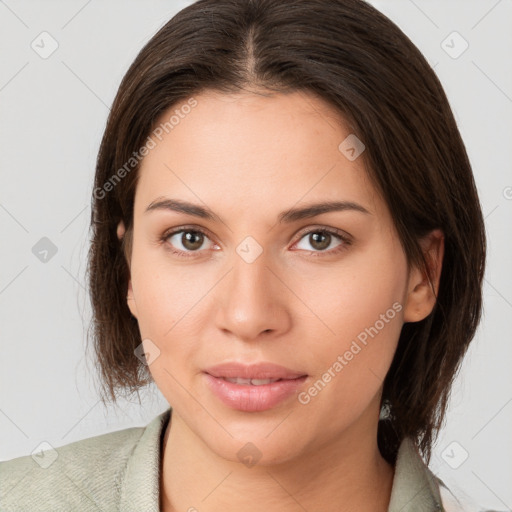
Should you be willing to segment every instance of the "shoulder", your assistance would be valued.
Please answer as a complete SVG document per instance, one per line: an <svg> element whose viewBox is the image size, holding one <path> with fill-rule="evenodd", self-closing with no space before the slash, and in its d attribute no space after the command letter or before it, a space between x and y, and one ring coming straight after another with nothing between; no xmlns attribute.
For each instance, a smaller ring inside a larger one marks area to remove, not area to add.
<svg viewBox="0 0 512 512"><path fill-rule="evenodd" d="M0 502L2 511L41 510L78 510L83 511L96 510L114 510L118 508L127 471L130 465L137 464L134 454L142 452L136 450L142 439L153 448L153 458L158 458L158 435L165 412L157 417L147 427L134 427L89 438L58 447L2 462L0 462Z"/></svg>
<svg viewBox="0 0 512 512"><path fill-rule="evenodd" d="M63 504L76 506L78 510L88 510L91 502L105 503L115 501L120 489L120 484L127 461L144 429L140 427L135 427L86 439L0 463L0 502L3 508L10 510L38 510L42 502L49 508Z"/></svg>

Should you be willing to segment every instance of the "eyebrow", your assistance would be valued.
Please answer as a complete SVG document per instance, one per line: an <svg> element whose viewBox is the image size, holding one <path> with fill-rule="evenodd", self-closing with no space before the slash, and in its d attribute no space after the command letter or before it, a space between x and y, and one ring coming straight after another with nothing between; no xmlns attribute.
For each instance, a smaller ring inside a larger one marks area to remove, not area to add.
<svg viewBox="0 0 512 512"><path fill-rule="evenodd" d="M292 208L282 212L278 216L279 223L289 223L334 211L354 211L369 215L372 215L366 208L357 203L349 201L331 201L325 202L313 203L303 207L297 208ZM213 221L223 222L219 216L208 208L182 200L167 198L157 198L146 208L145 213L156 210L168 210L186 214Z"/></svg>

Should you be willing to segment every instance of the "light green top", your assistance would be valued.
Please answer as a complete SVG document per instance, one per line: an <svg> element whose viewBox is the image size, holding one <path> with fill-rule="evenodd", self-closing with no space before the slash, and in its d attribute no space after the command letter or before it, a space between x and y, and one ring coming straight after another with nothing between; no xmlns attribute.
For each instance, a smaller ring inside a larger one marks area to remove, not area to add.
<svg viewBox="0 0 512 512"><path fill-rule="evenodd" d="M44 453L20 457L0 463L0 512L52 511L108 512L112 511L131 512L157 512L159 508L159 483L162 443L162 439L171 414L170 408L154 418L146 427L134 427L78 441ZM410 439L405 439L399 449L388 512L434 512L444 511L439 490L442 483L428 468Z"/></svg>

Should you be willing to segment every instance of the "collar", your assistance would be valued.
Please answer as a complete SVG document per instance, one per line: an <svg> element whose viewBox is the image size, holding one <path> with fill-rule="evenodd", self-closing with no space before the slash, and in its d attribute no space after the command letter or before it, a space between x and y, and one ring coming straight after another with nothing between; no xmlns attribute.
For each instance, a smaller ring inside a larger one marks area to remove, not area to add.
<svg viewBox="0 0 512 512"><path fill-rule="evenodd" d="M439 490L439 484L443 482L438 479L433 474L424 462L412 438L406 437L400 445L395 466L395 474L393 482L388 512L439 512L444 510Z"/></svg>
<svg viewBox="0 0 512 512"><path fill-rule="evenodd" d="M168 408L149 423L144 430L128 461L121 487L120 510L128 512L139 512L143 510L147 512L159 512L159 493L161 469L163 437L173 409Z"/></svg>

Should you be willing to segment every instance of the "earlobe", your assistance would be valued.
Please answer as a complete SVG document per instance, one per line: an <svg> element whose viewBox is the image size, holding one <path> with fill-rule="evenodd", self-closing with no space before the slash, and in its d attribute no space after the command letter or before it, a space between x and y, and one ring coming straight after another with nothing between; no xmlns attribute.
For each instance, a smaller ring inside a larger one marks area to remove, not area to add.
<svg viewBox="0 0 512 512"><path fill-rule="evenodd" d="M127 302L130 311L135 318L139 318L137 316L137 308L133 293L132 283L130 278L128 285Z"/></svg>
<svg viewBox="0 0 512 512"><path fill-rule="evenodd" d="M118 223L117 230L117 236L119 240L123 240L122 239L125 233L125 226L123 221L122 220Z"/></svg>
<svg viewBox="0 0 512 512"><path fill-rule="evenodd" d="M444 254L444 236L441 230L437 229L431 232L420 241L424 256L428 266L428 271L426 272L416 267L412 268L409 275L407 295L404 311L404 322L417 322L422 320L428 316L432 311L435 305L437 296L439 289L440 279Z"/></svg>

